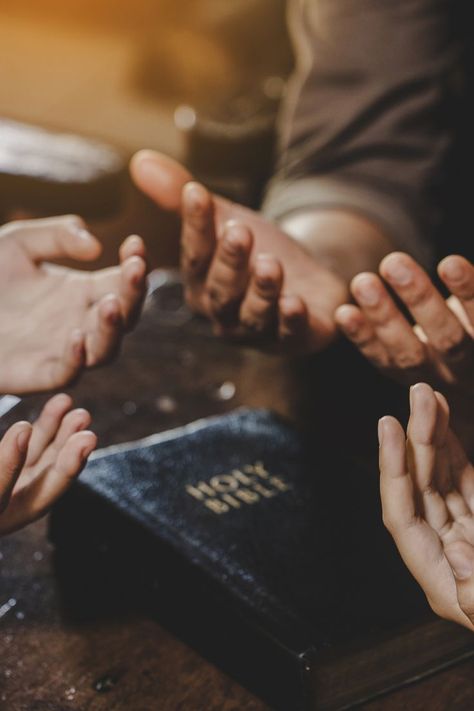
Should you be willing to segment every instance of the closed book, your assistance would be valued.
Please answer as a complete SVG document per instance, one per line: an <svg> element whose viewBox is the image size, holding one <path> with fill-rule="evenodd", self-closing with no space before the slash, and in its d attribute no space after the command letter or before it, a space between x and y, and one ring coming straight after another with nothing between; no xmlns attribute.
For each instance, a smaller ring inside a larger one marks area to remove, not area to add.
<svg viewBox="0 0 474 711"><path fill-rule="evenodd" d="M474 653L474 637L466 630L435 618L403 565L381 522L377 472L362 468L338 453L323 457L318 444L270 412L243 409L128 444L110 447L95 454L80 479L53 511L50 531L65 595L77 596L80 607L88 609L87 588L91 599L103 599L105 613L113 615L121 600L153 615L277 709L290 711L343 709L420 678Z"/></svg>

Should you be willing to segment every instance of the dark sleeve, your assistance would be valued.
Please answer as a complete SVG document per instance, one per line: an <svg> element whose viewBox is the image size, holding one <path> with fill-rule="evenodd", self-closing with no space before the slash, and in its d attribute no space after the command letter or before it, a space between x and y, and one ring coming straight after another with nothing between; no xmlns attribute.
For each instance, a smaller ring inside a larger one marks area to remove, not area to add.
<svg viewBox="0 0 474 711"><path fill-rule="evenodd" d="M270 218L280 220L292 212L328 208L341 208L361 213L380 225L398 248L406 249L423 262L429 262L433 236L440 218L440 194L441 178L452 148L462 87L462 47L451 14L456 0L295 0L290 7L290 29L295 49L296 69L290 81L279 124L279 160L276 174L269 184L263 209Z"/></svg>

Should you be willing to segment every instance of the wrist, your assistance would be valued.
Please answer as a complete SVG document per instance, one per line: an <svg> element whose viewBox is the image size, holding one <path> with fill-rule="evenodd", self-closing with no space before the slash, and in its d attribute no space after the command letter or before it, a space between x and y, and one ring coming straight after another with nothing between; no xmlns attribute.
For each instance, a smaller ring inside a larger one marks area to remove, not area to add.
<svg viewBox="0 0 474 711"><path fill-rule="evenodd" d="M337 274L348 284L355 275L363 271L377 271L380 261L395 247L380 227L365 217L354 212L329 209L320 209L309 212L298 212L290 214L281 220L280 225L283 230L321 264Z"/></svg>

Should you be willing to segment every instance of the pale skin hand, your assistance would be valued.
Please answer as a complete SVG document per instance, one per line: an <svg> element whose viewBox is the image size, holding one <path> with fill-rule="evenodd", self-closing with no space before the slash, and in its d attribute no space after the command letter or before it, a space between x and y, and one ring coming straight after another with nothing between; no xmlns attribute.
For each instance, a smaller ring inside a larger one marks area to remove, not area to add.
<svg viewBox="0 0 474 711"><path fill-rule="evenodd" d="M85 368L99 365L109 361L117 352L124 332L132 327L139 315L146 288L145 246L139 237L131 236L120 247L120 266L93 272L80 271L52 265L47 261L66 257L87 261L97 258L101 250L100 243L86 229L82 220L74 215L56 218L12 223L0 228L0 391L18 394L61 387L73 381Z"/></svg>
<svg viewBox="0 0 474 711"><path fill-rule="evenodd" d="M352 280L351 289L356 304L343 305L336 311L336 320L343 331L369 361L382 371L404 384L412 384L422 379L443 391L453 404L456 417L456 423L467 440L472 429L472 406L474 395L474 266L461 256L454 255L445 258L438 266L439 275L451 295L446 301L425 272L411 257L403 253L391 253L380 264L380 276L373 273L361 273ZM382 278L389 284L407 308L416 325L414 329L389 294Z"/></svg>
<svg viewBox="0 0 474 711"><path fill-rule="evenodd" d="M141 151L132 159L131 172L136 184L162 208L179 212L182 219L182 268L186 285L186 298L192 309L212 319L217 334L249 341L288 352L308 352L322 350L336 337L337 331L333 316L335 309L347 299L347 276L354 276L348 266L351 261L348 245L356 244L355 253L367 255L373 250L372 259L361 260L366 268L389 250L389 246L373 227L357 216L332 213L299 215L286 221L284 230L255 212L210 193L201 185L192 181L192 177L184 168L165 156L149 151Z"/></svg>
<svg viewBox="0 0 474 711"><path fill-rule="evenodd" d="M81 409L71 410L72 400L66 395L62 394L54 397L46 404L37 421L32 425L27 422L18 422L9 429L0 442L0 536L10 533L41 517L68 488L79 474L97 443L96 435L86 429L90 423L90 413Z"/></svg>
<svg viewBox="0 0 474 711"><path fill-rule="evenodd" d="M411 388L411 414L406 437L401 425L392 417L382 418L379 423L381 493L384 523L391 534L405 563L425 593L431 607L439 616L459 623L474 631L474 468L468 461L460 443L449 428L449 408L443 395L436 393L427 384L417 384Z"/></svg>

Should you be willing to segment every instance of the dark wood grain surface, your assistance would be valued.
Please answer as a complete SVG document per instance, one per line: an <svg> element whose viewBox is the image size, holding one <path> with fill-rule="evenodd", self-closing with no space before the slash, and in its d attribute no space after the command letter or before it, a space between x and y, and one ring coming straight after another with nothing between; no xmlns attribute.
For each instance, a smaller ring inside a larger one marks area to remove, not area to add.
<svg viewBox="0 0 474 711"><path fill-rule="evenodd" d="M101 445L131 440L212 414L222 413L241 405L270 407L313 428L329 447L347 446L369 462L375 453L375 422L380 412L399 407L399 393L368 375L367 369L349 350L340 347L319 358L292 362L246 348L214 341L205 323L191 318L181 304L180 287L172 275L161 272L153 275L154 294L150 296L144 317L136 332L127 339L120 359L109 368L89 373L72 392L77 403L91 409ZM146 615L81 623L73 622L60 596L52 565L52 552L46 536L46 520L0 541L0 711L231 711L239 709L263 711L269 708ZM460 711L474 708L474 662L469 662L364 706L369 711L409 709L415 711ZM36 411L44 398L27 398L3 420L2 425ZM94 580L83 579L84 590L94 585Z"/></svg>

